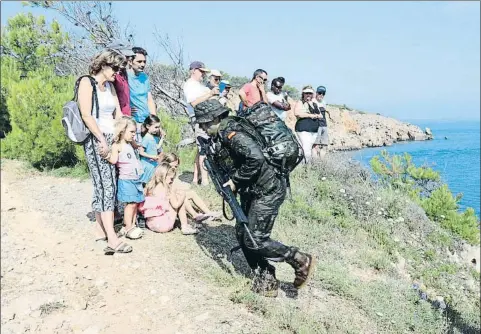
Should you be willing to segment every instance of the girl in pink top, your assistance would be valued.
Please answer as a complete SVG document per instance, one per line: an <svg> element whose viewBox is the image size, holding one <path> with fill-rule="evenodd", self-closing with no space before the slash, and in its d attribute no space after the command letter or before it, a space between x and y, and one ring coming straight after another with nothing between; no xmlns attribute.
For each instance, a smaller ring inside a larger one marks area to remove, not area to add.
<svg viewBox="0 0 481 334"><path fill-rule="evenodd" d="M128 116L124 116L115 123L115 128L114 141L111 152L107 157L109 162L116 165L118 169L117 198L119 202L126 203L124 211L124 222L125 228L120 232L130 239L138 239L142 237L143 233L141 229L136 226L137 216L138 204L144 201L143 189L140 179L142 172L141 164L137 157L133 148L132 143L136 134L136 122Z"/></svg>
<svg viewBox="0 0 481 334"><path fill-rule="evenodd" d="M186 199L185 193L173 191L172 186L176 174L175 169L164 163L157 166L153 176L146 186L145 191L145 201L140 205L139 210L144 216L146 220L147 227L154 232L170 232L174 227L175 221L177 217L179 218L183 235L197 234L198 230L189 226L187 218L187 211L185 203Z"/></svg>

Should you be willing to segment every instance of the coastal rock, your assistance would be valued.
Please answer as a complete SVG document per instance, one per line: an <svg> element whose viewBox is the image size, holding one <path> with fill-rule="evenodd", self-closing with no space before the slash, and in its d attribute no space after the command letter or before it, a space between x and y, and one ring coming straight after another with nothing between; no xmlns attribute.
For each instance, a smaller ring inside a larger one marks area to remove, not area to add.
<svg viewBox="0 0 481 334"><path fill-rule="evenodd" d="M380 115L357 111L346 107L334 105L328 105L326 109L330 112L330 117L326 114L328 118L329 146L331 151L341 151L361 149L367 147L377 147L390 146L398 142L405 141L418 141L431 140L433 137L430 129L423 130L418 126ZM286 117L286 124L292 129L294 129L296 119L291 110Z"/></svg>
<svg viewBox="0 0 481 334"><path fill-rule="evenodd" d="M421 141L433 139L432 131L428 127L424 130L415 125L377 114L358 111L345 106L333 105L327 105L327 109L330 114L326 114L328 126L329 140L329 151L341 151L356 150L368 147L381 147L390 146L398 142L405 141ZM296 119L292 110L289 110L285 122L290 129L294 130ZM235 90L232 97L232 104L233 110L237 110L240 100ZM187 126L188 137L192 136L192 130ZM291 106L298 102L290 99Z"/></svg>

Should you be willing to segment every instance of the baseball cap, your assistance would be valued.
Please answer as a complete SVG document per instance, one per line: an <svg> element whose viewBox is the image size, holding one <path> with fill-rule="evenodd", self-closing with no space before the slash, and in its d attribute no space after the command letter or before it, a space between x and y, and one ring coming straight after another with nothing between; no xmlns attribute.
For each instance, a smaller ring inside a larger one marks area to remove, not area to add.
<svg viewBox="0 0 481 334"><path fill-rule="evenodd" d="M221 72L215 69L212 69L210 72L210 76L222 77L222 74L220 73Z"/></svg>
<svg viewBox="0 0 481 334"><path fill-rule="evenodd" d="M220 82L225 84L226 87L232 87L229 81L227 80L221 80Z"/></svg>
<svg viewBox="0 0 481 334"><path fill-rule="evenodd" d="M314 91L312 87L310 86L305 86L302 91L302 93L314 93Z"/></svg>
<svg viewBox="0 0 481 334"><path fill-rule="evenodd" d="M115 40L110 43L111 44L106 45L106 48L108 48L116 50L123 54L124 56L128 57L135 56L134 52L132 51L132 47L130 46L126 43L120 40Z"/></svg>
<svg viewBox="0 0 481 334"><path fill-rule="evenodd" d="M326 88L323 86L319 86L318 88L317 86L316 92L319 94L325 94L326 92Z"/></svg>
<svg viewBox="0 0 481 334"><path fill-rule="evenodd" d="M189 67L190 70L197 69L198 69L204 72L209 72L211 71L207 68L206 68L204 63L199 61L195 61L191 63Z"/></svg>

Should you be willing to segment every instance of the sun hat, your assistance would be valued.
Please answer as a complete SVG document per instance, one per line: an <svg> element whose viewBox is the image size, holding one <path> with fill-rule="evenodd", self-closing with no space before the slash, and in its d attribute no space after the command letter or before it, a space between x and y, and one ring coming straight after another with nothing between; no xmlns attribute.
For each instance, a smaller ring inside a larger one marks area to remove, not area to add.
<svg viewBox="0 0 481 334"><path fill-rule="evenodd" d="M222 77L222 74L220 73L221 72L215 69L212 69L210 72L210 76Z"/></svg>
<svg viewBox="0 0 481 334"><path fill-rule="evenodd" d="M312 87L313 86L308 85L308 86L303 87L302 92L303 93L314 93L314 91Z"/></svg>

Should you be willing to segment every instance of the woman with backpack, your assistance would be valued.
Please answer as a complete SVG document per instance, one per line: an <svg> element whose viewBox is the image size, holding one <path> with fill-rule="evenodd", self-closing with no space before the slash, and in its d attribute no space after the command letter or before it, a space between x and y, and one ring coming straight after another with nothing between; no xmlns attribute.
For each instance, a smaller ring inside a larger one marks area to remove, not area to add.
<svg viewBox="0 0 481 334"><path fill-rule="evenodd" d="M86 158L94 190L92 204L92 208L95 213L96 221L96 241L106 241L108 247L115 252L122 253L132 252L132 247L120 241L114 229L114 212L116 201L117 181L115 165L111 164L105 159L110 153L114 135L114 121L122 116L119 103L113 83L116 75L126 64L126 58L120 52L110 49L106 49L94 57L89 67L89 76L82 77L78 85L78 103L83 122L91 133L83 143Z"/></svg>

